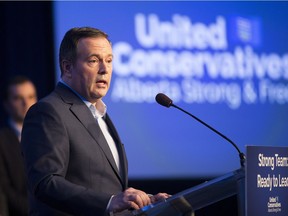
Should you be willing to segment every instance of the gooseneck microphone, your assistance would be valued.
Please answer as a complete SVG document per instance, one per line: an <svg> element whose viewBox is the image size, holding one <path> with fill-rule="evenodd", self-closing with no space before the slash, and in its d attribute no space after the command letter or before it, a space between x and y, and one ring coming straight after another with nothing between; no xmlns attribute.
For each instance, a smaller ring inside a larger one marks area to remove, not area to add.
<svg viewBox="0 0 288 216"><path fill-rule="evenodd" d="M192 117L210 129L223 138L234 146L238 152L239 153L240 161L241 166L244 167L245 162L246 158L244 153L242 153L238 147L234 142L218 131L197 117L181 108L174 104L173 103L173 102L169 97L162 93L158 93L155 98L157 102L157 103L168 108L171 106L176 108Z"/></svg>

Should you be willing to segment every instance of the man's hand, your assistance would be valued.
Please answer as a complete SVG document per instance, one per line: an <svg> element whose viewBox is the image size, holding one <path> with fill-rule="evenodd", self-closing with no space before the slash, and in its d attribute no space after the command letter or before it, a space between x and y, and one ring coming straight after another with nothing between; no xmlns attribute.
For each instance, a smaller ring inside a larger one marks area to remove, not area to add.
<svg viewBox="0 0 288 216"><path fill-rule="evenodd" d="M172 196L166 193L158 193L158 194L150 196L151 203L156 203L156 202L164 200Z"/></svg>
<svg viewBox="0 0 288 216"><path fill-rule="evenodd" d="M151 201L148 195L144 192L140 190L137 190L133 188L128 188L123 192L113 197L112 198L109 206L108 209L109 212L118 212L123 211L123 210L132 208L137 210L147 205L151 204Z"/></svg>

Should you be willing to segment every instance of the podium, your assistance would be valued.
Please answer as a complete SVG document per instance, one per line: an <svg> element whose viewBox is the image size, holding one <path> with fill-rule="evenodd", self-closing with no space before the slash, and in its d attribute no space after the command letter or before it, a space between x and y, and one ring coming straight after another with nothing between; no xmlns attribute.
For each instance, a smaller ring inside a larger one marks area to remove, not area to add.
<svg viewBox="0 0 288 216"><path fill-rule="evenodd" d="M178 193L167 199L158 203L143 207L142 209L131 211L133 212L126 213L112 214L115 216L193 216L195 211L197 210L237 194L238 204L238 216L245 216L245 172L244 168L242 168L227 174L203 183Z"/></svg>
<svg viewBox="0 0 288 216"><path fill-rule="evenodd" d="M131 211L127 210L123 212L112 214L114 216L194 216L195 211L237 194L238 202L238 216L271 216L276 214L279 216L288 216L288 207L287 203L288 197L288 147L280 146L247 146L247 159L245 165L239 169L186 190L182 191L163 201L143 207L142 209Z"/></svg>

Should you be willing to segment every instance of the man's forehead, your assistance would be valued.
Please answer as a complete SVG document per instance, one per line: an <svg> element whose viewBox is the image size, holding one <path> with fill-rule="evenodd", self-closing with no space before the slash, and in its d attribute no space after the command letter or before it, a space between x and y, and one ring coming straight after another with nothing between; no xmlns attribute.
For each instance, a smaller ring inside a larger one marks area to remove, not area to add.
<svg viewBox="0 0 288 216"><path fill-rule="evenodd" d="M99 37L95 38L84 38L78 41L77 52L79 54L84 54L89 56L95 54L97 54L92 52L99 51L96 53L101 54L108 55L112 56L112 47L110 42L104 37Z"/></svg>
<svg viewBox="0 0 288 216"><path fill-rule="evenodd" d="M100 37L87 37L79 39L78 43L78 47L80 45L92 45L94 44L98 46L98 45L101 46L99 45L111 46L111 45L110 41L106 38L102 36L98 36Z"/></svg>
<svg viewBox="0 0 288 216"><path fill-rule="evenodd" d="M32 82L28 81L27 82L16 84L10 85L8 90L10 91L8 92L14 92L18 90L21 90L23 88L27 88L27 90L32 90L34 91L35 89L34 84Z"/></svg>

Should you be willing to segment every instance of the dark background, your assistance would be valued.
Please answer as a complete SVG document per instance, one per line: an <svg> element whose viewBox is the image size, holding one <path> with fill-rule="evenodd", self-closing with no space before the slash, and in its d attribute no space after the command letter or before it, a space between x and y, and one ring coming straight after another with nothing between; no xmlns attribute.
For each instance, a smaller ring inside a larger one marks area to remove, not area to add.
<svg viewBox="0 0 288 216"><path fill-rule="evenodd" d="M0 2L0 39L1 43L0 54L0 86L2 90L3 85L11 76L18 75L26 75L35 83L37 90L39 100L53 90L55 85L55 71L53 35L53 17L52 2L44 2ZM174 194L183 190L201 183L210 179L154 179L148 180L134 179L129 181L130 186L146 191L148 193L166 192L170 194ZM234 196L202 209L196 212L196 216L226 216L237 216L237 198ZM0 125L5 121L5 115L1 102L0 115Z"/></svg>

